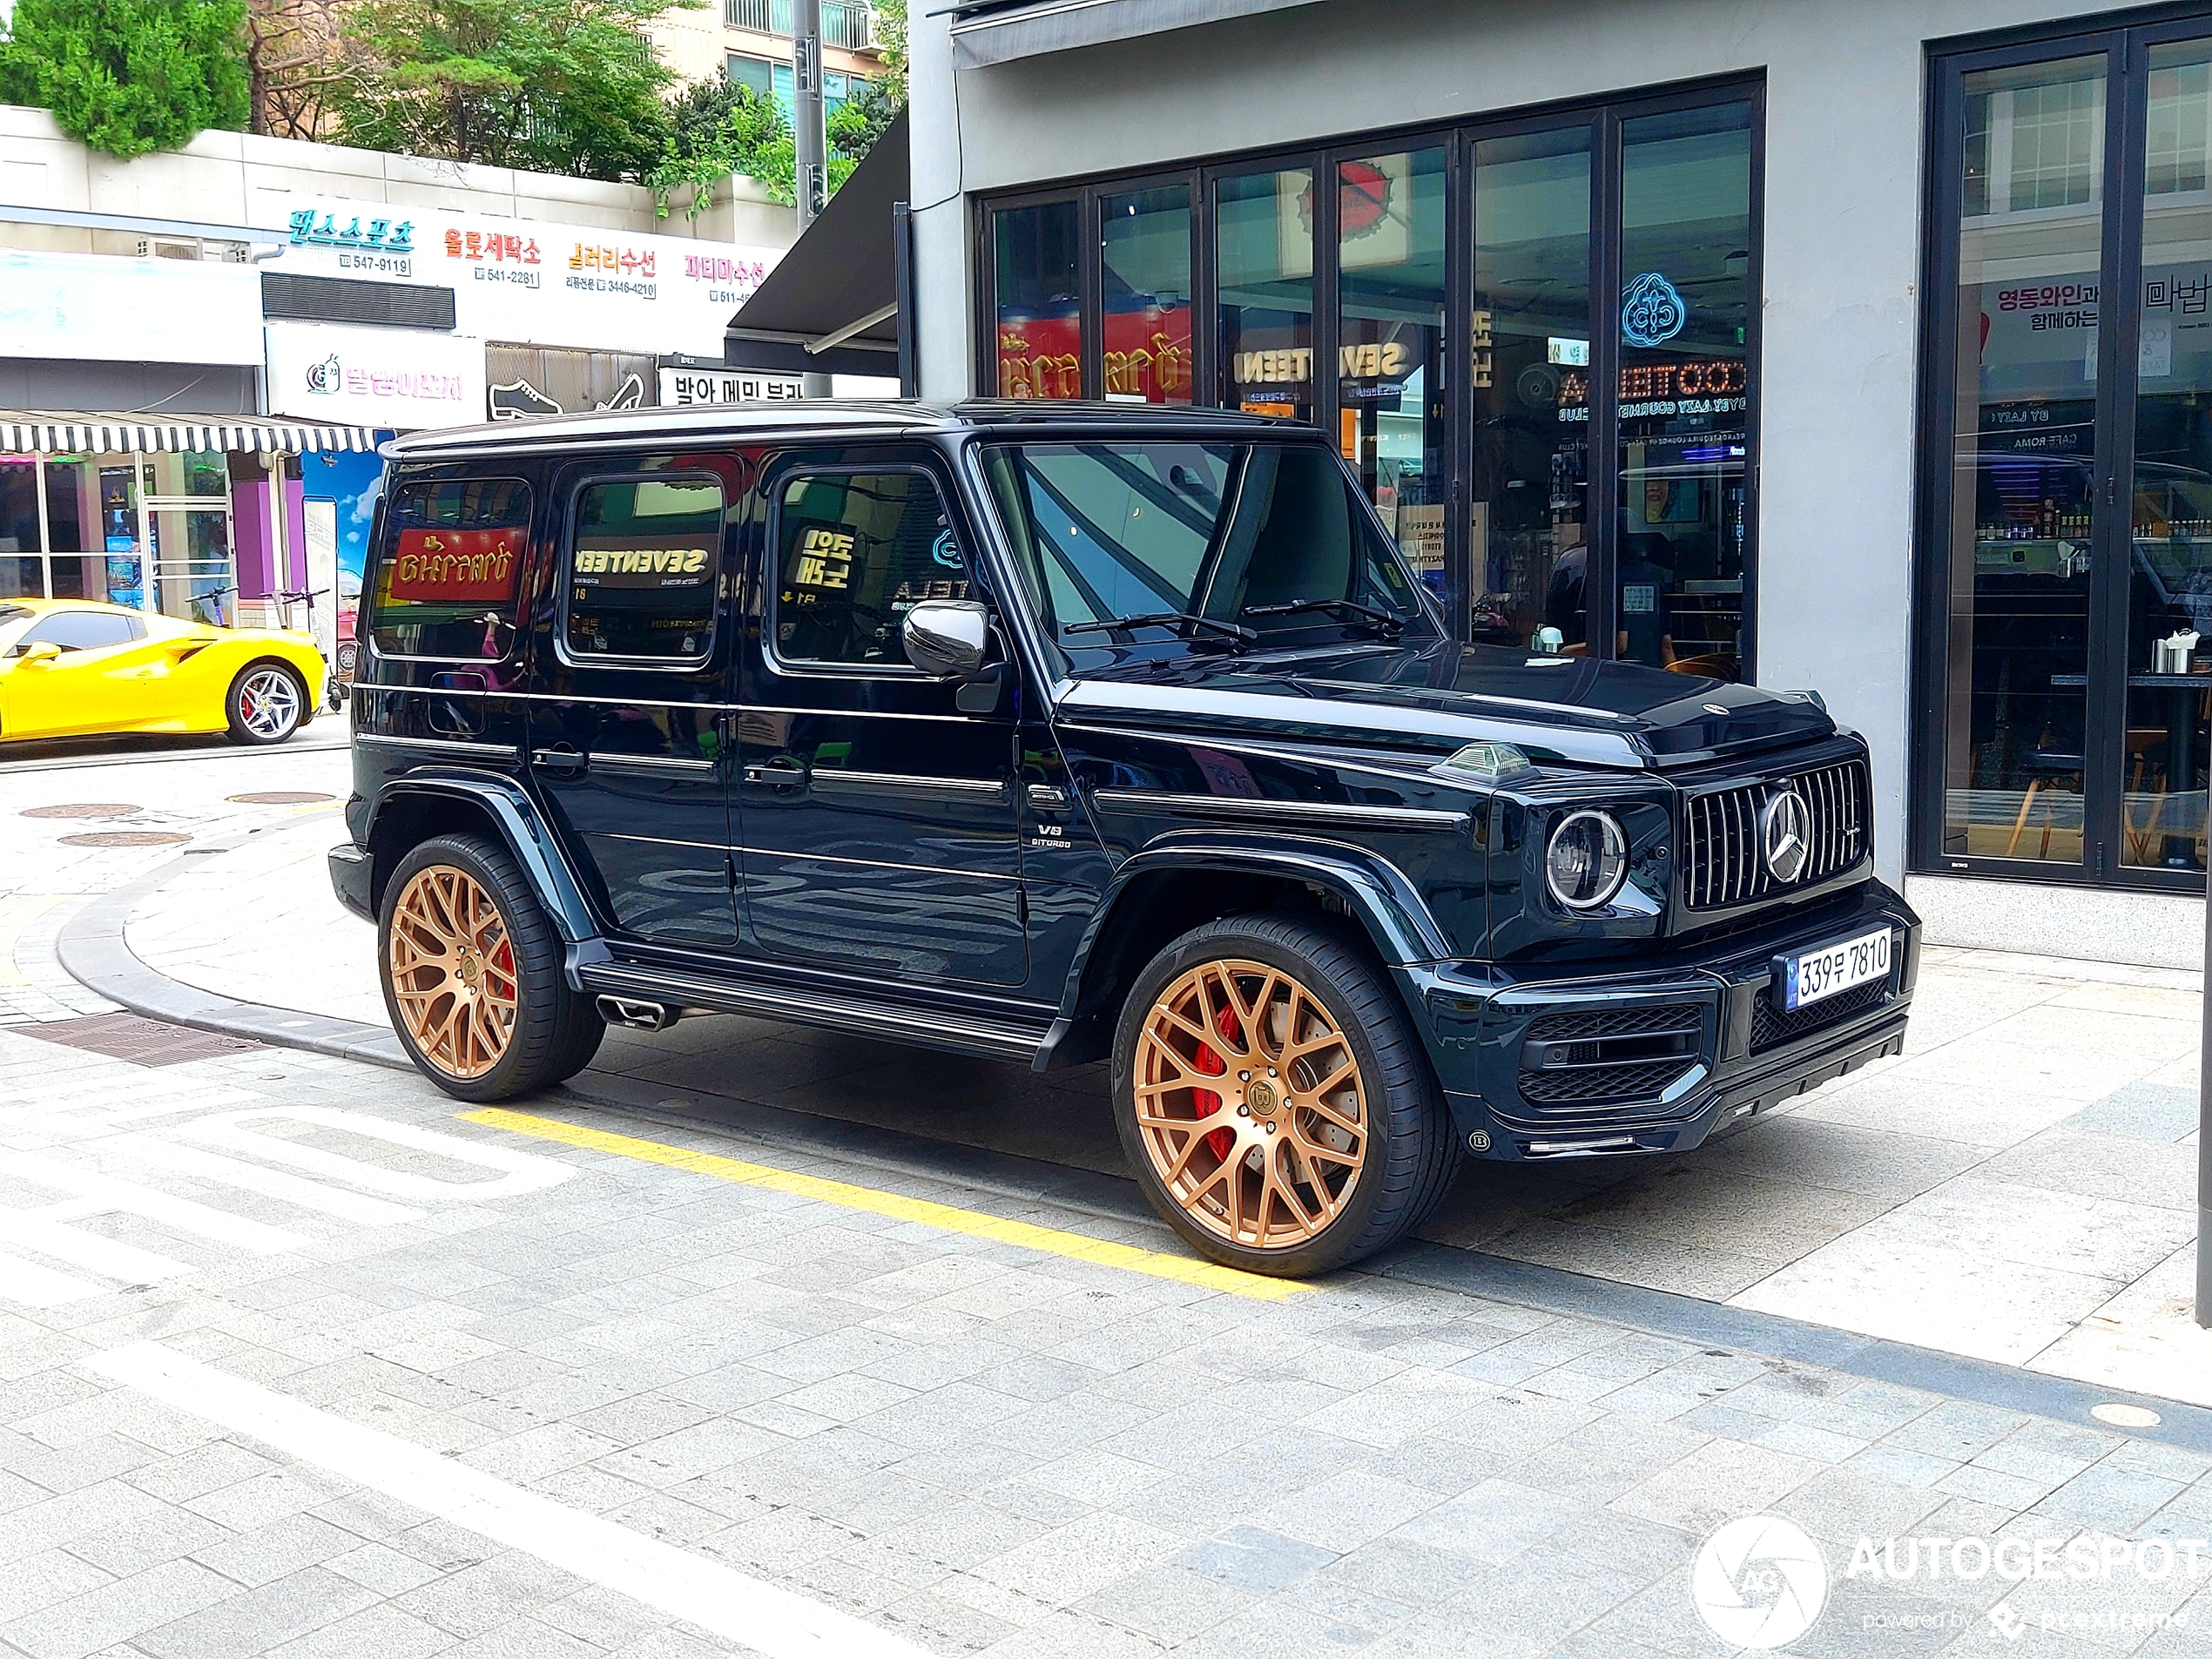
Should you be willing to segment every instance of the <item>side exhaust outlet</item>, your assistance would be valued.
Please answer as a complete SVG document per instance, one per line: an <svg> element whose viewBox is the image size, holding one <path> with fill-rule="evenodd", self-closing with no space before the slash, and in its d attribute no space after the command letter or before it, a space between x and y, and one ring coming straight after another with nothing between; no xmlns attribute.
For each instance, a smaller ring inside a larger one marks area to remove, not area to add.
<svg viewBox="0 0 2212 1659"><path fill-rule="evenodd" d="M664 1030L676 1023L680 1015L680 1009L655 1002L604 994L596 997L596 1010L608 1023L630 1028L654 1031Z"/></svg>

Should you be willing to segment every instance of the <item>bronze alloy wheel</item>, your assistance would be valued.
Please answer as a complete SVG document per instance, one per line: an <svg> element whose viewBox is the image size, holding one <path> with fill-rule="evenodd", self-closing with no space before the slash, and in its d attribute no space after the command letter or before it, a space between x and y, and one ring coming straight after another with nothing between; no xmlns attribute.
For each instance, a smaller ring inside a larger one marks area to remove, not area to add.
<svg viewBox="0 0 2212 1659"><path fill-rule="evenodd" d="M1370 1118L1360 1067L1349 1041L1312 992L1283 970L1254 961L1224 959L1204 962L1174 980L1152 1005L1139 1035L1133 1081L1136 1123L1142 1145L1169 1197L1202 1229L1233 1244L1260 1250L1291 1249L1313 1239L1339 1217L1362 1177Z"/></svg>
<svg viewBox="0 0 2212 1659"><path fill-rule="evenodd" d="M505 921L490 894L469 873L449 865L429 865L408 877L394 906L389 930L389 968L395 1001L413 1044L428 1063L457 1080L480 1077L497 1065L514 1037L518 1006L518 984L514 952Z"/></svg>

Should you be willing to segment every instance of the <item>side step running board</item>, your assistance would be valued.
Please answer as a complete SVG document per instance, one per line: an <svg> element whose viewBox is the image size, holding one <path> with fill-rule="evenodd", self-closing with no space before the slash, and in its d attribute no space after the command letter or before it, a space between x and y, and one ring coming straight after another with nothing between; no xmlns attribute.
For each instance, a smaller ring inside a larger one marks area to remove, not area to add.
<svg viewBox="0 0 2212 1659"><path fill-rule="evenodd" d="M580 974L584 988L606 1001L717 1010L752 1015L1026 1063L1032 1061L1046 1038L1049 1023L1028 1026L982 1021L940 1009L921 1010L899 1005L656 969L639 969L612 962L584 965Z"/></svg>

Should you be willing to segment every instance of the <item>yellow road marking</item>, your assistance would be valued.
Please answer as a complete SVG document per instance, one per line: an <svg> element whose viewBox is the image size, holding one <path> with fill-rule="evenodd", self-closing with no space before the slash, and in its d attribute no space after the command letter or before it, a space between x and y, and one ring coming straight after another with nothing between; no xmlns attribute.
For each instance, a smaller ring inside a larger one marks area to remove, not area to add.
<svg viewBox="0 0 2212 1659"><path fill-rule="evenodd" d="M981 1212L500 1108L489 1108L459 1115L464 1121L905 1221L1260 1300L1282 1301L1308 1290L1305 1285Z"/></svg>

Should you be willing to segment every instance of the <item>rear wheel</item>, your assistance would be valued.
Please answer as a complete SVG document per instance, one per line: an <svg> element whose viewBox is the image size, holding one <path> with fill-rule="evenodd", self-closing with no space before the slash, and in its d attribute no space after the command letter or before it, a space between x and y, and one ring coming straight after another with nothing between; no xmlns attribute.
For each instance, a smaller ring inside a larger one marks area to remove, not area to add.
<svg viewBox="0 0 2212 1659"><path fill-rule="evenodd" d="M1177 939L1149 964L1123 1008L1116 1038L1113 1093L1121 1140L1150 1201L1184 1238L1212 1258L1248 1271L1292 1276L1321 1272L1383 1249L1418 1224L1441 1197L1458 1163L1457 1147L1427 1062L1394 995L1359 945L1329 927L1285 916L1246 916L1209 924Z"/></svg>
<svg viewBox="0 0 2212 1659"><path fill-rule="evenodd" d="M252 663L234 678L227 694L228 735L236 742L257 746L281 743L292 736L308 718L307 691L298 675L287 667L270 662Z"/></svg>
<svg viewBox="0 0 2212 1659"><path fill-rule="evenodd" d="M590 998L570 990L564 979L559 937L506 849L486 837L452 834L425 841L405 856L387 885L380 918L380 978L394 1028L416 1067L448 1094L471 1103L496 1101L550 1087L588 1064L604 1028Z"/></svg>

